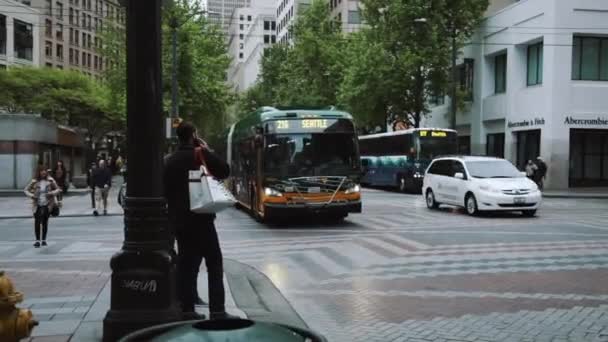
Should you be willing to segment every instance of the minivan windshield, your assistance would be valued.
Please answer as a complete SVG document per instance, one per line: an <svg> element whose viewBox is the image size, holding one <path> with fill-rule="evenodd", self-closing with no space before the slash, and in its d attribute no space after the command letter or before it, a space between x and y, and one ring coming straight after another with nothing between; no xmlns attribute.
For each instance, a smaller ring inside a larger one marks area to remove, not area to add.
<svg viewBox="0 0 608 342"><path fill-rule="evenodd" d="M506 160L502 160L497 160L469 161L465 162L470 175L475 178L513 178L524 177L513 164Z"/></svg>

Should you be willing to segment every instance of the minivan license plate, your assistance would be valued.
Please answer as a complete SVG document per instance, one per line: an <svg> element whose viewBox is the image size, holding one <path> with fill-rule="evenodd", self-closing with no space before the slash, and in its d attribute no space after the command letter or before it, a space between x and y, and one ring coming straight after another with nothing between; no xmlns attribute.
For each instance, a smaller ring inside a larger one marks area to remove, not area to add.
<svg viewBox="0 0 608 342"><path fill-rule="evenodd" d="M526 202L526 198L524 197L515 197L514 199L514 203L517 204L521 204Z"/></svg>

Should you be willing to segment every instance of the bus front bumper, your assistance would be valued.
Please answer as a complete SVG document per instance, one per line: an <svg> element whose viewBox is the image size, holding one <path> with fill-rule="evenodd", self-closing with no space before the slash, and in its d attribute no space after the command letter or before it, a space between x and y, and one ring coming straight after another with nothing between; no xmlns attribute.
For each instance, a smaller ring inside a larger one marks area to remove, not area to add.
<svg viewBox="0 0 608 342"><path fill-rule="evenodd" d="M352 201L348 203L311 204L287 204L265 203L264 206L264 216L269 217L278 217L297 216L315 214L326 214L345 215L349 213L362 213L362 205L361 201Z"/></svg>

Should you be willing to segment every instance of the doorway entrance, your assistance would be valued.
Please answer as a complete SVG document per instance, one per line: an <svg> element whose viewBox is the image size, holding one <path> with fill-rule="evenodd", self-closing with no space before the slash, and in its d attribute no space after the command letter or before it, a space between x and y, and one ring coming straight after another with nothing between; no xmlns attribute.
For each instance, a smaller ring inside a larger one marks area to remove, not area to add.
<svg viewBox="0 0 608 342"><path fill-rule="evenodd" d="M596 129L570 129L570 151L569 184L570 187L600 186L608 186L608 130Z"/></svg>
<svg viewBox="0 0 608 342"><path fill-rule="evenodd" d="M528 160L536 160L537 157L540 156L540 149L541 129L531 130L521 131L515 132L517 145L517 156L516 160L517 166L521 171L525 170L525 166Z"/></svg>

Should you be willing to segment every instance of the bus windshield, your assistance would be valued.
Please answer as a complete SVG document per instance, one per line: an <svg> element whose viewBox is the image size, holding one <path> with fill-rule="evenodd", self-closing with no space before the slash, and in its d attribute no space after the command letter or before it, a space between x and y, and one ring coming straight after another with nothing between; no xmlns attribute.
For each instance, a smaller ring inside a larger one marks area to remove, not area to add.
<svg viewBox="0 0 608 342"><path fill-rule="evenodd" d="M304 134L272 134L266 136L265 155L265 170L267 174L282 177L315 176L347 176L359 173L359 160L357 150L357 141L355 135L351 133L318 133Z"/></svg>
<svg viewBox="0 0 608 342"><path fill-rule="evenodd" d="M418 145L418 159L423 160L431 160L436 157L441 155L454 154L458 152L457 140L455 136L449 135L445 137L420 137Z"/></svg>

